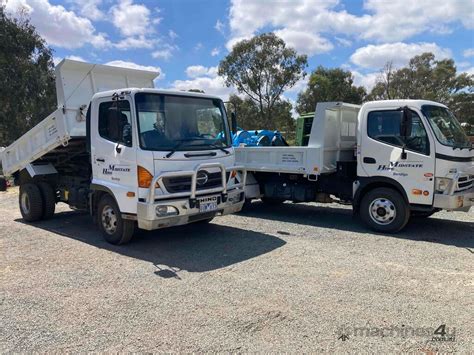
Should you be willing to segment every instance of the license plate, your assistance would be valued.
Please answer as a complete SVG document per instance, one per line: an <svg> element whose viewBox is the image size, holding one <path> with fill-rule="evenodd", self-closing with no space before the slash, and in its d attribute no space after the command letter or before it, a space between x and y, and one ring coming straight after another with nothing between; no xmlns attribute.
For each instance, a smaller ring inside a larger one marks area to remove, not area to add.
<svg viewBox="0 0 474 355"><path fill-rule="evenodd" d="M218 206L217 205L217 197L210 197L212 198L207 198L199 199L199 208L201 213L209 212L217 210Z"/></svg>

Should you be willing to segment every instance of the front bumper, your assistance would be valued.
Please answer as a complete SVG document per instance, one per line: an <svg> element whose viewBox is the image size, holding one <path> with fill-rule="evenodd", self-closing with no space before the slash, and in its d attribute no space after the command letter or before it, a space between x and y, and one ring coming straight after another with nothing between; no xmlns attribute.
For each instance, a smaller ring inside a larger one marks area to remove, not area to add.
<svg viewBox="0 0 474 355"><path fill-rule="evenodd" d="M435 194L433 207L449 210L469 211L470 207L474 206L474 188L449 195L439 194Z"/></svg>
<svg viewBox="0 0 474 355"><path fill-rule="evenodd" d="M146 201L139 201L137 207L137 219L139 228L147 230L151 230L186 224L211 218L217 215L224 215L238 212L241 210L245 200L244 190L246 177L246 172L244 168L235 166L229 169L241 172L241 179L239 183L232 185L232 190L227 189L226 169L221 163L211 163L209 164L201 164L195 167L193 171L170 172L159 175L153 179L148 196ZM192 180L191 191L187 193L181 193L161 195L155 195L155 190L158 183L162 182L163 178L169 176L190 176ZM198 190L196 178L199 171L206 168L220 168L222 175L222 186L215 188L204 190ZM217 201L217 208L209 212L200 212L200 201L214 197ZM158 206L167 206L171 209L177 211L177 215L165 216L158 216L156 211Z"/></svg>

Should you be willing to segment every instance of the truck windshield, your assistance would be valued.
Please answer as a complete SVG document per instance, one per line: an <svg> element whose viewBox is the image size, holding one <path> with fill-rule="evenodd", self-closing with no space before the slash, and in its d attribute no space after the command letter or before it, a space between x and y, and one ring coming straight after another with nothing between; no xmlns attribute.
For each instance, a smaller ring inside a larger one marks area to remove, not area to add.
<svg viewBox="0 0 474 355"><path fill-rule="evenodd" d="M432 105L424 105L422 108L422 112L427 118L438 140L441 144L455 148L470 148L471 144L465 132L453 114L444 107Z"/></svg>
<svg viewBox="0 0 474 355"><path fill-rule="evenodd" d="M200 150L225 148L230 146L230 138L223 102L217 99L150 93L137 93L135 98L138 121L139 136L141 148L147 150L165 151Z"/></svg>

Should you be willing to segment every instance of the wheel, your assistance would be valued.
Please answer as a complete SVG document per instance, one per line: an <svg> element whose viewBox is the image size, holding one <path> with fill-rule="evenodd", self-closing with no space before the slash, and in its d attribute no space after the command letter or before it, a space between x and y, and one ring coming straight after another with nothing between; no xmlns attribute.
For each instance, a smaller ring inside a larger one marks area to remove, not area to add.
<svg viewBox="0 0 474 355"><path fill-rule="evenodd" d="M43 213L43 201L42 196L40 190L38 186L32 183L28 183L20 186L19 200L20 210L22 216L25 221L32 222L42 219Z"/></svg>
<svg viewBox="0 0 474 355"><path fill-rule="evenodd" d="M286 200L272 197L261 197L261 201L265 204L272 205L279 205L285 202L285 201Z"/></svg>
<svg viewBox="0 0 474 355"><path fill-rule="evenodd" d="M7 191L7 182L5 178L1 177L0 178L0 192Z"/></svg>
<svg viewBox="0 0 474 355"><path fill-rule="evenodd" d="M114 199L109 195L104 195L100 200L98 205L97 214L98 225L106 241L112 244L119 245L127 243L132 239L135 228L134 221L128 220L124 220L121 216L120 211Z"/></svg>
<svg viewBox="0 0 474 355"><path fill-rule="evenodd" d="M42 196L43 202L43 213L42 217L43 219L47 219L51 218L54 214L55 210L56 199L55 192L52 186L49 184L45 182L39 182L38 185L39 188Z"/></svg>
<svg viewBox="0 0 474 355"><path fill-rule="evenodd" d="M360 215L362 220L372 229L379 232L383 232L394 233L400 231L407 224L410 217L410 210L400 193L393 189L389 188L377 188L368 192L362 199L360 207Z"/></svg>

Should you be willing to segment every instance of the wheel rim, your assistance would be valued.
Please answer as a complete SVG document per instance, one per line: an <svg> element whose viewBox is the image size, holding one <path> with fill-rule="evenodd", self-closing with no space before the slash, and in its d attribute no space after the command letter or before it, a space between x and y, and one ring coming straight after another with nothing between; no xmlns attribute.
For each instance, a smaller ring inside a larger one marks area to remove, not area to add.
<svg viewBox="0 0 474 355"><path fill-rule="evenodd" d="M101 216L102 225L107 234L111 235L115 233L117 229L117 216L114 210L111 206L107 205L103 208Z"/></svg>
<svg viewBox="0 0 474 355"><path fill-rule="evenodd" d="M369 213L372 220L376 223L380 225L387 225L393 222L396 216L396 208L392 201L385 198L377 198L370 204L369 209Z"/></svg>
<svg viewBox="0 0 474 355"><path fill-rule="evenodd" d="M30 210L30 203L29 198L27 194L28 193L23 193L21 197L21 207L23 211L25 214L29 214Z"/></svg>

